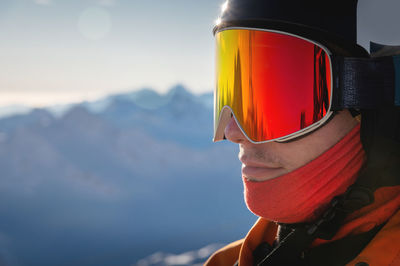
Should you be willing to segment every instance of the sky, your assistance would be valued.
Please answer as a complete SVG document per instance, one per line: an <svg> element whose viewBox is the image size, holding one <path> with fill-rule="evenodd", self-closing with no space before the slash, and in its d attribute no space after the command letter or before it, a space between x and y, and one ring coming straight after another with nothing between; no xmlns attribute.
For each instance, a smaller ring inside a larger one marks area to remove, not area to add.
<svg viewBox="0 0 400 266"><path fill-rule="evenodd" d="M68 0L0 0L0 105L23 103L38 105L61 101L68 101L85 97L90 99L99 95L148 87L162 92L179 83L198 93L212 90L213 78L213 41L212 28L219 13L220 1L211 0Z"/></svg>
<svg viewBox="0 0 400 266"><path fill-rule="evenodd" d="M212 34L213 25L218 17L224 0L65 0L0 0L0 106L19 104L41 106L59 103L94 99L108 94L150 87L162 93L178 83L182 84L195 93L212 91L214 79L214 42ZM400 18L397 13L400 8L400 2L396 0L359 0L359 43L367 48L369 40L400 45Z"/></svg>

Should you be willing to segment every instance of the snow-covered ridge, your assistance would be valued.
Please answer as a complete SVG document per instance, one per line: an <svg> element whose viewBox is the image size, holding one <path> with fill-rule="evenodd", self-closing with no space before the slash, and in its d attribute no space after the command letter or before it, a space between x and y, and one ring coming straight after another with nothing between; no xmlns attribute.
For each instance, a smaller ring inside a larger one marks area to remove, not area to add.
<svg viewBox="0 0 400 266"><path fill-rule="evenodd" d="M193 251L189 251L179 254L173 254L169 253L157 252L149 256L138 261L135 265L138 266L179 266L183 265L188 266L198 266L203 265L206 260L207 260L209 256L219 249L225 245L222 244L210 244L200 249Z"/></svg>

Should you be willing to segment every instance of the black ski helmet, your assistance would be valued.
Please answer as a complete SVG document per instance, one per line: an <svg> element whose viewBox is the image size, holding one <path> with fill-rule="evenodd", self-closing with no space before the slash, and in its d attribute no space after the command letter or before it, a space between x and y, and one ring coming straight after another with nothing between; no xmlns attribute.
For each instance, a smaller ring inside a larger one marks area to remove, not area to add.
<svg viewBox="0 0 400 266"><path fill-rule="evenodd" d="M349 56L368 56L368 52L363 48L357 44L357 0L326 0L322 1L310 0L305 1L297 0L228 0L219 19L219 23L214 27L214 32L227 27L244 27L274 29L291 33L311 39L323 44L333 52Z"/></svg>

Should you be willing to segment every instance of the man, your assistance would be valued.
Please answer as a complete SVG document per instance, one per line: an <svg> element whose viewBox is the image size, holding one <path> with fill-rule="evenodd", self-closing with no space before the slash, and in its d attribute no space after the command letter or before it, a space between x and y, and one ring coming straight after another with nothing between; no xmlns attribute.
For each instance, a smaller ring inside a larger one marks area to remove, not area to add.
<svg viewBox="0 0 400 266"><path fill-rule="evenodd" d="M245 199L248 209L260 217L246 237L223 248L210 257L205 265L400 265L400 131L399 108L400 88L396 73L400 77L400 58L394 54L400 49L387 49L392 53L375 59L356 43L356 14L357 0L333 1L265 0L230 0L224 4L222 16L214 30L217 47L217 75L215 95L215 141L226 139L240 145L239 156L242 166ZM377 54L382 55L387 47L383 47Z"/></svg>

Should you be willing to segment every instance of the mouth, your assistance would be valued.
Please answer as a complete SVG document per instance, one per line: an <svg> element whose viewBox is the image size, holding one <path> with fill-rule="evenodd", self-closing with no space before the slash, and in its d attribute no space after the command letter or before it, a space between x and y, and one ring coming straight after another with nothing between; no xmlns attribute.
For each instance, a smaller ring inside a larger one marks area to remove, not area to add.
<svg viewBox="0 0 400 266"><path fill-rule="evenodd" d="M280 176L285 173L286 173L286 170L282 167L278 166L274 166L257 162L253 162L246 160L242 160L241 158L242 164L242 176L248 180L258 182L267 180Z"/></svg>
<svg viewBox="0 0 400 266"><path fill-rule="evenodd" d="M258 182L267 180L275 178L285 173L284 169L280 167L281 168L273 168L259 167L255 167L242 164L242 176L249 180L250 181L254 181Z"/></svg>

